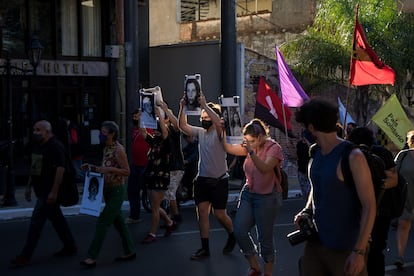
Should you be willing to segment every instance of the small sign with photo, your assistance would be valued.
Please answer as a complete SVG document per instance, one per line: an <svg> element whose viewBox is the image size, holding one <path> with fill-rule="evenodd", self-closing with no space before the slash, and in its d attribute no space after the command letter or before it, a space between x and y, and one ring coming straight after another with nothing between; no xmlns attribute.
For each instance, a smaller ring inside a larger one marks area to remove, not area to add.
<svg viewBox="0 0 414 276"><path fill-rule="evenodd" d="M102 174L94 172L88 171L85 176L84 189L79 213L90 215L98 217L101 211L102 207L103 192L104 178Z"/></svg>
<svg viewBox="0 0 414 276"><path fill-rule="evenodd" d="M185 75L184 81L185 101L186 99L185 113L188 115L200 115L201 113L201 108L199 102L199 98L201 94L202 91L201 86L201 75L199 74L195 74L193 75Z"/></svg>
<svg viewBox="0 0 414 276"><path fill-rule="evenodd" d="M157 129L157 122L155 112L155 94L150 92L145 92L141 90L140 93L140 104L141 108L140 127L142 128L146 128Z"/></svg>
<svg viewBox="0 0 414 276"><path fill-rule="evenodd" d="M239 99L238 95L233 97L226 97L228 98L220 97L219 99L221 106L223 119L227 137L227 142L231 144L239 144L243 142L243 134L242 132L243 128L243 124L241 118L239 103Z"/></svg>

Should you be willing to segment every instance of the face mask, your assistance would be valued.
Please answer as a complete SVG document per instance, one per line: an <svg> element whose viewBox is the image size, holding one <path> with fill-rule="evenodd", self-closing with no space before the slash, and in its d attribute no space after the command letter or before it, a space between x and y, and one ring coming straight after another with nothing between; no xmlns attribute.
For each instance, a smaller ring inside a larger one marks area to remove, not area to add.
<svg viewBox="0 0 414 276"><path fill-rule="evenodd" d="M108 139L106 135L100 134L99 135L99 140L101 144L102 144L106 143L107 139Z"/></svg>
<svg viewBox="0 0 414 276"><path fill-rule="evenodd" d="M42 142L43 138L40 134L33 134L32 137L32 139L34 143L38 143L40 144Z"/></svg>
<svg viewBox="0 0 414 276"><path fill-rule="evenodd" d="M201 122L203 128L207 130L213 125L213 122L210 120L211 121L203 120Z"/></svg>
<svg viewBox="0 0 414 276"><path fill-rule="evenodd" d="M132 124L135 126L138 126L138 120L132 120Z"/></svg>

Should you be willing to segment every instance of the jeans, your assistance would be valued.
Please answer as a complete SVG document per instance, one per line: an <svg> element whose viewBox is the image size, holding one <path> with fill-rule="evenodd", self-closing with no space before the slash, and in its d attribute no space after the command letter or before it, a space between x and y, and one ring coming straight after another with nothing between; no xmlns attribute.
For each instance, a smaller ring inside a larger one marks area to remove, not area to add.
<svg viewBox="0 0 414 276"><path fill-rule="evenodd" d="M64 247L71 248L77 247L76 246L74 239L67 222L60 209L60 205L56 204L51 205L47 204L47 196L38 197L31 217L29 229L25 245L23 249L21 254L29 259L31 258L39 240L42 230L48 218L51 221L52 225L57 233L59 238L63 243Z"/></svg>
<svg viewBox="0 0 414 276"><path fill-rule="evenodd" d="M131 165L131 171L130 175L128 179L128 186L127 188L129 204L130 204L130 215L129 217L133 219L139 219L140 217L141 205L141 197L140 193L143 187L143 175L146 167L145 166L141 166Z"/></svg>
<svg viewBox="0 0 414 276"><path fill-rule="evenodd" d="M110 226L113 224L115 228L121 236L123 249L126 256L135 252L135 247L128 227L125 222L121 209L125 194L125 189L123 185L105 188L104 187L104 192L105 206L98 219L96 224L96 228L95 235L91 244L88 251L88 258L96 259L99 253L102 246L103 241L108 231Z"/></svg>
<svg viewBox="0 0 414 276"><path fill-rule="evenodd" d="M237 241L242 253L246 256L257 255L256 247L257 248L251 235L251 229L255 226L257 234L257 239L259 243L260 253L264 261L268 263L273 263L275 258L274 239L274 223L282 201L281 194L276 192L276 189L270 194L261 195L261 194L250 193L247 187L241 191L240 199L234 223L234 233Z"/></svg>

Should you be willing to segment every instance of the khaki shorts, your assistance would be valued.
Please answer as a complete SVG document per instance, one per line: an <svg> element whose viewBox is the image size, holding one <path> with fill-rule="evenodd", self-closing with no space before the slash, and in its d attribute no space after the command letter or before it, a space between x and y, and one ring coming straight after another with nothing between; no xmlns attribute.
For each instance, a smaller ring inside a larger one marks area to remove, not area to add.
<svg viewBox="0 0 414 276"><path fill-rule="evenodd" d="M184 174L184 171L182 170L177 170L175 171L170 171L170 183L166 192L166 198L169 200L176 200L176 194L178 187L180 184Z"/></svg>

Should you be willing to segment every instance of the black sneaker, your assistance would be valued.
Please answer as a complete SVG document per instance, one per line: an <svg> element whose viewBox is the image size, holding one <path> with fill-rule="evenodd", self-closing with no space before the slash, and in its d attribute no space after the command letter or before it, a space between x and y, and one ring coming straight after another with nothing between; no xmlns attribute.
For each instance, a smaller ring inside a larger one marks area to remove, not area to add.
<svg viewBox="0 0 414 276"><path fill-rule="evenodd" d="M233 250L236 244L236 241L234 237L228 237L225 247L223 249L223 254L226 254L224 255L230 254Z"/></svg>
<svg viewBox="0 0 414 276"><path fill-rule="evenodd" d="M398 271L403 271L404 269L404 259L402 257L398 257L394 263L394 264L397 268Z"/></svg>
<svg viewBox="0 0 414 276"><path fill-rule="evenodd" d="M198 250L193 254L192 254L190 259L193 260L198 260L210 257L210 252L207 250L202 248Z"/></svg>

